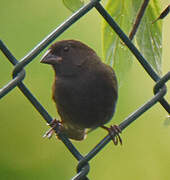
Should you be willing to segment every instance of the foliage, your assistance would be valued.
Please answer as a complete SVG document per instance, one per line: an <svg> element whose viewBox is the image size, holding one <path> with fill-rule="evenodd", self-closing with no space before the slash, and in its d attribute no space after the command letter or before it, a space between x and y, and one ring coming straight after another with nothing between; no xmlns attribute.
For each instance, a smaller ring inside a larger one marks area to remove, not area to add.
<svg viewBox="0 0 170 180"><path fill-rule="evenodd" d="M74 12L80 8L84 5L84 1L82 0L63 0L64 5L70 10L73 12Z"/></svg>
<svg viewBox="0 0 170 180"><path fill-rule="evenodd" d="M138 29L136 36L135 35L136 44L143 55L147 60L154 68L159 74L161 71L161 64L162 48L161 43L162 45L162 27L160 22L152 24L153 21L158 17L160 13L159 9L160 5L158 0L150 1L143 18ZM132 55L126 46L124 46L118 37L113 31L107 23L103 20L102 24L103 52L105 62L113 67L118 76L120 82L128 71L132 64ZM136 15L141 5L141 0L115 1L109 0L106 6L106 9L119 25L126 34L129 34L131 30L136 17Z"/></svg>

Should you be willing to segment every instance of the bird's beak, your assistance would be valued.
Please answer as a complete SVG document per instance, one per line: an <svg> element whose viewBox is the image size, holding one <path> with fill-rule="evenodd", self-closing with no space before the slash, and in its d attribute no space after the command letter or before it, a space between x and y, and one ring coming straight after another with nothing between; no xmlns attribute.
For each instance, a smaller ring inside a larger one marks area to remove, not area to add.
<svg viewBox="0 0 170 180"><path fill-rule="evenodd" d="M50 52L52 50L48 50L43 56L40 61L40 63L51 64L51 65L58 64L62 61L62 57L58 56L55 55Z"/></svg>

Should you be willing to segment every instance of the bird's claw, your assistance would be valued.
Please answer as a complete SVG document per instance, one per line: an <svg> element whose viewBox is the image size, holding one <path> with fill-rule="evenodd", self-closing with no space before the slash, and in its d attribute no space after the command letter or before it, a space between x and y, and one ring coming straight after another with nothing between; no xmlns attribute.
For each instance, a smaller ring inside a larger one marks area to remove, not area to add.
<svg viewBox="0 0 170 180"><path fill-rule="evenodd" d="M101 126L102 128L107 130L109 133L115 145L117 145L120 141L121 146L122 144L122 140L119 134L121 133L121 128L120 130L119 126L115 125L111 125L110 128L109 128L105 126Z"/></svg>
<svg viewBox="0 0 170 180"><path fill-rule="evenodd" d="M53 120L52 121L50 124L47 124L52 127L43 135L43 138L47 138L46 137L49 139L52 137L55 132L55 130L53 129L58 128L59 130L59 132L61 128L60 128L62 125L60 121L55 119Z"/></svg>
<svg viewBox="0 0 170 180"><path fill-rule="evenodd" d="M50 128L48 131L47 130L43 136L43 138L47 138L46 137L49 139L53 136L54 132L53 128Z"/></svg>

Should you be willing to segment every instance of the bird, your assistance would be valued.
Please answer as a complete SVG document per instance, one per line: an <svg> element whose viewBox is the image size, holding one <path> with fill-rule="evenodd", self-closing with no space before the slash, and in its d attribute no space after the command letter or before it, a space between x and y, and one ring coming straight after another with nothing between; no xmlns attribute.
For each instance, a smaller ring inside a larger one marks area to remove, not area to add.
<svg viewBox="0 0 170 180"><path fill-rule="evenodd" d="M102 62L100 58L92 48L82 42L75 40L70 39L68 40L61 40L54 43L50 47L42 57L40 62L42 63L51 65L54 71L54 81L52 87L52 98L55 103L57 110L61 120L54 119L52 123L49 124L53 127L44 135L47 136L51 136L52 131L55 126L60 125L60 132L64 133L69 139L80 141L86 138L88 132L100 127L107 130L112 137L114 144L117 145L119 141L122 145L122 141L120 137L121 130L118 125L113 125L110 127L106 127L105 124L109 122L112 118L115 112L118 96L118 84L115 72L110 66Z"/></svg>

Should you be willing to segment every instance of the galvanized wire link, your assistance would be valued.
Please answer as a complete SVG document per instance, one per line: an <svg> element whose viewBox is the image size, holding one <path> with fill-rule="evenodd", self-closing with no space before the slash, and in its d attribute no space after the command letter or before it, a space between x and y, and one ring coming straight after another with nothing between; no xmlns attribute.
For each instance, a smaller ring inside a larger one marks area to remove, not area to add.
<svg viewBox="0 0 170 180"><path fill-rule="evenodd" d="M99 2L101 0L92 0L76 12L64 22L59 26L45 38L34 48L25 56L18 62L16 59L4 44L0 40L0 49L11 63L15 66L13 72L13 79L9 82L2 88L0 90L0 99L6 95L13 89L17 86L25 96L46 121L49 125L53 119L41 104L29 90L22 81L25 76L25 72L23 68L29 64L35 57L60 35L73 24L77 21L94 7L108 23L121 39L127 46L137 59L148 74L156 83L154 87L154 96L143 105L131 114L123 121L119 124L119 128L123 131L126 128L140 116L145 112L152 107L158 102L162 103L161 104L168 113L170 113L170 106L168 102L164 98L167 91L166 84L170 79L170 72L161 78L158 75L151 66L125 34ZM59 131L59 127L55 127L54 129L60 140L64 143L67 148L71 153L79 162L77 168L77 174L71 180L89 180L86 176L90 169L89 165L89 161L93 158L109 143L112 138L109 134L101 140L90 152L83 156L71 142L66 136Z"/></svg>
<svg viewBox="0 0 170 180"><path fill-rule="evenodd" d="M86 161L86 164L83 164L83 166L81 168L77 169L77 175L71 179L73 180L77 180L81 179L84 180L88 180L87 176L86 178L85 176L88 174L89 170L89 165Z"/></svg>
<svg viewBox="0 0 170 180"><path fill-rule="evenodd" d="M18 84L24 79L25 75L25 71L23 69L18 75L18 76L13 79L8 83L1 89L0 90L0 98L2 98L4 96L10 91L18 85L16 84ZM13 65L16 65L18 61L15 58L10 52L6 46L5 46L1 40L0 41L0 48L3 53Z"/></svg>

